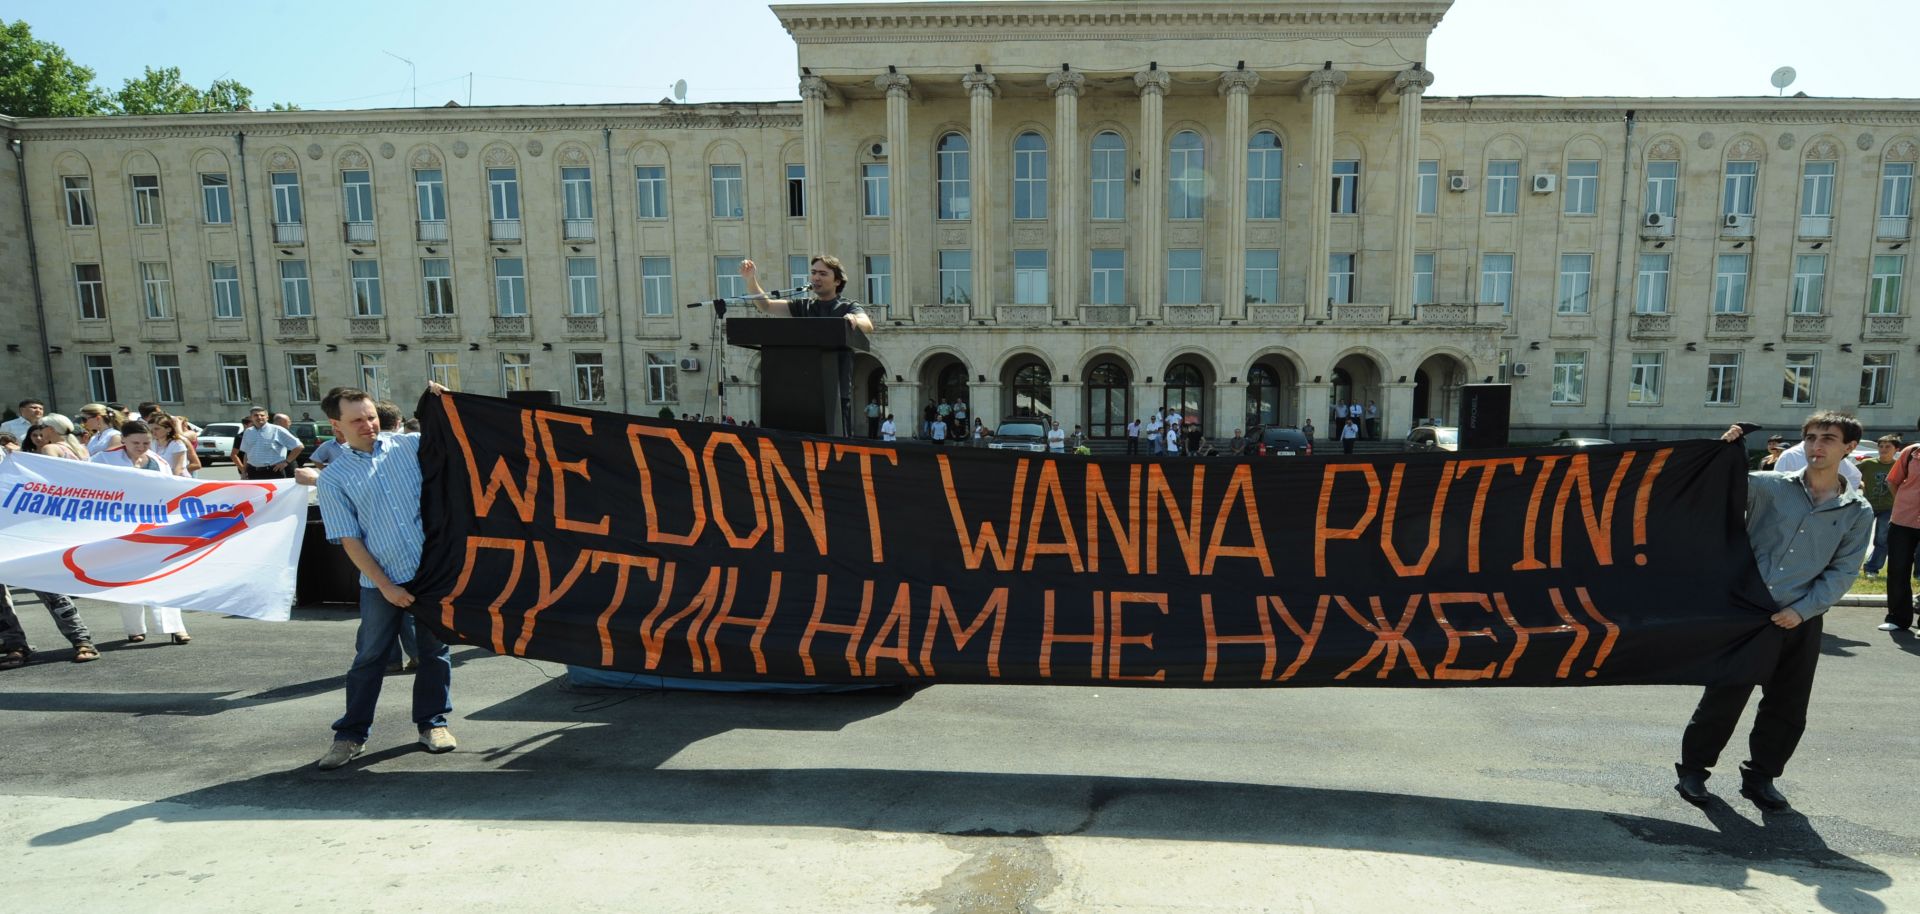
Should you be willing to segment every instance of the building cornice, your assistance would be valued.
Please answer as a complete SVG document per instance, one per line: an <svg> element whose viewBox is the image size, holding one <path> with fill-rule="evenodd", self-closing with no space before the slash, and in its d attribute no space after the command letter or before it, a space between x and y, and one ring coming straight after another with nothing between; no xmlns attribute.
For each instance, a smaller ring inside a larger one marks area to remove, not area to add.
<svg viewBox="0 0 1920 914"><path fill-rule="evenodd" d="M1706 98L1564 97L1478 97L1428 97L1423 104L1422 120L1431 123L1572 122L1608 122L1621 120L1629 110L1642 123L1876 124L1893 126L1920 125L1920 99Z"/></svg>
<svg viewBox="0 0 1920 914"><path fill-rule="evenodd" d="M782 4L771 7L796 43L880 43L906 40L973 41L988 35L993 41L1122 40L1141 38L1244 39L1253 31L1263 38L1335 38L1426 37L1441 20L1453 0L1269 0L1259 3L1222 2L1218 0L1162 0L1149 4L1116 3L1103 0L1053 0L1049 2L947 2L900 4Z"/></svg>
<svg viewBox="0 0 1920 914"><path fill-rule="evenodd" d="M462 130L521 133L561 130L669 130L802 129L799 101L693 105L529 106L485 108L384 109L376 111L241 112L221 114L125 117L121 116L29 119L12 123L15 133L27 140L80 140L228 136L240 131L255 137L325 134L438 133Z"/></svg>

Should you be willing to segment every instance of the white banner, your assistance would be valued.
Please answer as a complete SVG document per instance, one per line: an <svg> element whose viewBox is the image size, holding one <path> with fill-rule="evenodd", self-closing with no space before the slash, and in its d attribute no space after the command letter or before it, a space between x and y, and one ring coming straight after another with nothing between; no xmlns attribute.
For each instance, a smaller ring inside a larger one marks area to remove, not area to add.
<svg viewBox="0 0 1920 914"><path fill-rule="evenodd" d="M290 480L223 482L160 475L150 471L18 453L0 464L0 581L13 586L124 603L148 603L280 621L289 619L308 511L307 490Z"/></svg>

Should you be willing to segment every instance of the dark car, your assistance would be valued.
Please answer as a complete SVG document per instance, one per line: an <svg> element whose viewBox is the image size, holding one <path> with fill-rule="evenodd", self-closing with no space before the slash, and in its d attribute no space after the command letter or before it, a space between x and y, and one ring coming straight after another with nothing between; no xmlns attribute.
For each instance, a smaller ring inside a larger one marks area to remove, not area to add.
<svg viewBox="0 0 1920 914"><path fill-rule="evenodd" d="M301 442L303 449L298 459L299 465L304 466L310 462L311 455L320 444L334 437L330 423L311 421L293 421L288 428Z"/></svg>
<svg viewBox="0 0 1920 914"><path fill-rule="evenodd" d="M1257 430L1251 441L1249 453L1254 456L1311 456L1313 452L1313 443L1300 429L1288 427L1265 427Z"/></svg>
<svg viewBox="0 0 1920 914"><path fill-rule="evenodd" d="M1592 437L1570 437L1553 440L1550 446L1580 449L1609 445L1615 443L1608 439Z"/></svg>
<svg viewBox="0 0 1920 914"><path fill-rule="evenodd" d="M1002 422L994 432L988 445L988 449L1038 452L1048 451L1047 429L1042 421L1033 419L1015 419Z"/></svg>

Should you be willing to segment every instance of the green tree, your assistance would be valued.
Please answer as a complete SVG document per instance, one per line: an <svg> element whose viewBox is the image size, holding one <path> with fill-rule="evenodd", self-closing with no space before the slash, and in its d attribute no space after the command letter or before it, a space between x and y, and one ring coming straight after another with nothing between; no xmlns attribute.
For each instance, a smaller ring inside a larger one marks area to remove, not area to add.
<svg viewBox="0 0 1920 914"><path fill-rule="evenodd" d="M94 85L95 71L72 61L60 46L33 38L28 24L22 20L5 25L0 31L0 113L16 117L55 117L103 114L112 111L108 97Z"/></svg>

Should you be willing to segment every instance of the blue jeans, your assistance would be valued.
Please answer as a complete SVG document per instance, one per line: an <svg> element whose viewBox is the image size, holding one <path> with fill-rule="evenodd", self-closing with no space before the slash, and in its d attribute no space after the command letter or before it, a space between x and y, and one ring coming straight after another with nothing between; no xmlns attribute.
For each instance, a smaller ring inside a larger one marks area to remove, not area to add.
<svg viewBox="0 0 1920 914"><path fill-rule="evenodd" d="M386 656L397 638L402 619L408 612L388 602L377 588L360 588L360 624L357 631L355 656L346 678L346 714L332 725L338 739L364 742L368 739L387 664ZM451 672L450 651L428 627L417 628L420 667L414 679L412 717L419 731L444 726L452 709L450 684Z"/></svg>
<svg viewBox="0 0 1920 914"><path fill-rule="evenodd" d="M405 660L415 660L419 653L417 643L415 618L409 613L403 613L400 618L399 637L386 653L386 665L390 667L401 664L403 656Z"/></svg>
<svg viewBox="0 0 1920 914"><path fill-rule="evenodd" d="M1887 554L1886 543L1891 510L1876 511L1871 550L1863 569L1866 574L1872 575L1877 574L1884 565Z"/></svg>

